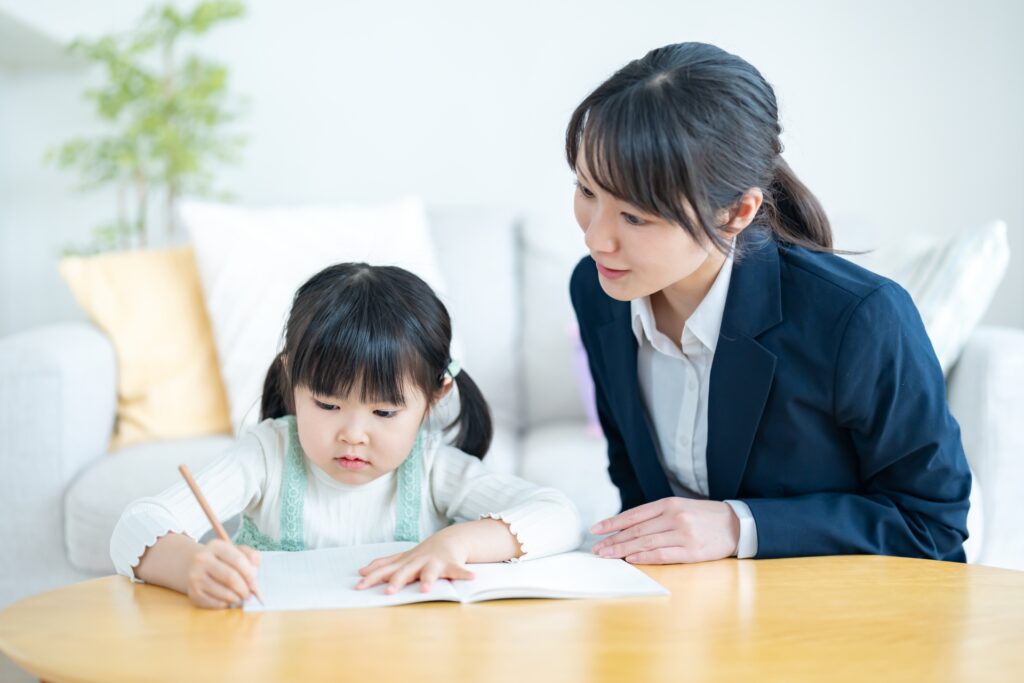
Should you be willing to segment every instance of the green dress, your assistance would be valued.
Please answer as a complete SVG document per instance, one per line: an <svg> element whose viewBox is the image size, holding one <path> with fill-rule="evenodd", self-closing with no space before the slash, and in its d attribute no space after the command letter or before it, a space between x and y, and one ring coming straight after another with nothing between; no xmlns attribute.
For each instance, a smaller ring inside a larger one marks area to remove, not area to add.
<svg viewBox="0 0 1024 683"><path fill-rule="evenodd" d="M305 457L298 439L295 416L286 416L278 419L288 422L288 445L283 468L280 496L280 539L276 540L263 533L247 515L243 515L241 524L233 539L234 544L249 546L260 551L301 551L306 549L303 538L303 511L307 482ZM409 455L397 470L398 483L395 540L400 541L419 542L419 519L422 490L422 447L423 435L421 430Z"/></svg>

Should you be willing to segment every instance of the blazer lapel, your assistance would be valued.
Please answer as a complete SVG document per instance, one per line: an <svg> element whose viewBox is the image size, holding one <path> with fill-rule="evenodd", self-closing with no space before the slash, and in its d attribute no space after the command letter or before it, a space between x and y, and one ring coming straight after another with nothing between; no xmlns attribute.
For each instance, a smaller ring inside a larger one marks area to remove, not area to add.
<svg viewBox="0 0 1024 683"><path fill-rule="evenodd" d="M711 372L709 394L707 461L710 499L721 500L736 497L774 376L776 357L755 340L757 336L782 321L780 268L777 242L757 231L744 240L746 252L735 263Z"/></svg>
<svg viewBox="0 0 1024 683"><path fill-rule="evenodd" d="M598 334L604 366L607 370L610 390L608 399L621 427L627 451L646 499L652 501L673 495L669 482L658 458L646 419L639 391L637 368L638 345L630 323L628 303L618 303L614 305L621 307L614 318L599 329Z"/></svg>

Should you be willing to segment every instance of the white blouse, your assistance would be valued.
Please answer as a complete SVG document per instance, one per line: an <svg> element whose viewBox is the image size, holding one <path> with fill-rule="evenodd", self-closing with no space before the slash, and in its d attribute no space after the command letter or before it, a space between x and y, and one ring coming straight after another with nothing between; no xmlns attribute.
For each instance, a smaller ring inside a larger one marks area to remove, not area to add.
<svg viewBox="0 0 1024 683"><path fill-rule="evenodd" d="M423 490L419 520L421 541L454 521L492 517L506 522L522 547L524 560L576 549L581 541L581 519L573 503L561 491L537 486L512 475L489 471L478 459L442 442L440 433L427 432L423 446ZM234 446L195 475L196 482L219 519L225 520L244 512L266 536L280 538L280 491L290 431L286 420L265 420L242 435ZM362 485L341 484L303 457L307 481L303 510L304 547L312 549L394 541L396 522L397 475L394 471ZM169 531L200 539L211 526L183 480L154 497L140 499L126 507L111 537L110 552L117 572L134 579L134 570L146 549Z"/></svg>
<svg viewBox="0 0 1024 683"><path fill-rule="evenodd" d="M710 290L685 323L678 345L657 329L649 296L630 301L633 330L638 342L638 380L659 457L676 496L705 499L709 496L707 465L708 407L710 376L732 273L733 257L731 251ZM756 527L750 508L742 501L726 500L740 520L740 534L736 557L741 558L753 557L758 552Z"/></svg>

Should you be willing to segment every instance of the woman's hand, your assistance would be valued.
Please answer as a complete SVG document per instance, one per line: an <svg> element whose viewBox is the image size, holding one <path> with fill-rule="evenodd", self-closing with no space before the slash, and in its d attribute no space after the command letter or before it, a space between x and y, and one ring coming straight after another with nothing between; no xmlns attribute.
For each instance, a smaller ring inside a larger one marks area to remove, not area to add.
<svg viewBox="0 0 1024 683"><path fill-rule="evenodd" d="M729 504L723 502L670 497L633 508L598 523L591 528L591 533L602 534L617 532L594 545L592 551L602 557L623 558L628 562L640 564L660 564L689 563L721 559L735 555L739 539L739 521Z"/></svg>
<svg viewBox="0 0 1024 683"><path fill-rule="evenodd" d="M421 584L420 592L428 592L438 578L457 579L471 579L475 576L464 566L470 555L469 540L459 527L464 525L455 525L439 531L408 551L376 559L358 571L363 578L356 586L357 590L369 588L380 583L388 582L385 594L394 594L404 586L418 579Z"/></svg>
<svg viewBox="0 0 1024 683"><path fill-rule="evenodd" d="M237 546L219 539L215 539L204 545L200 545L190 560L187 576L187 594L193 604L199 607L210 608L223 608L244 602L255 590L257 583L257 568L259 564L259 552L247 546Z"/></svg>

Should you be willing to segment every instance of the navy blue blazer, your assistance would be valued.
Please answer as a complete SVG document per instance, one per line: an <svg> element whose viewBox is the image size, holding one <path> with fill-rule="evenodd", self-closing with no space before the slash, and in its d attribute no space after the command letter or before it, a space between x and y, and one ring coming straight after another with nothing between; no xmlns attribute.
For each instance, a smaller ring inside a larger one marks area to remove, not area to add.
<svg viewBox="0 0 1024 683"><path fill-rule="evenodd" d="M841 258L781 244L753 225L741 235L740 255L735 262L710 377L707 458L710 499L743 499L756 521L759 558L861 553L962 561L971 480L956 422L948 410L942 373L914 303L902 287ZM576 266L569 289L595 384L598 415L608 441L609 472L626 508L674 495L655 450L638 384L636 340L630 320L630 303L613 300L602 291L593 259L586 257Z"/></svg>

